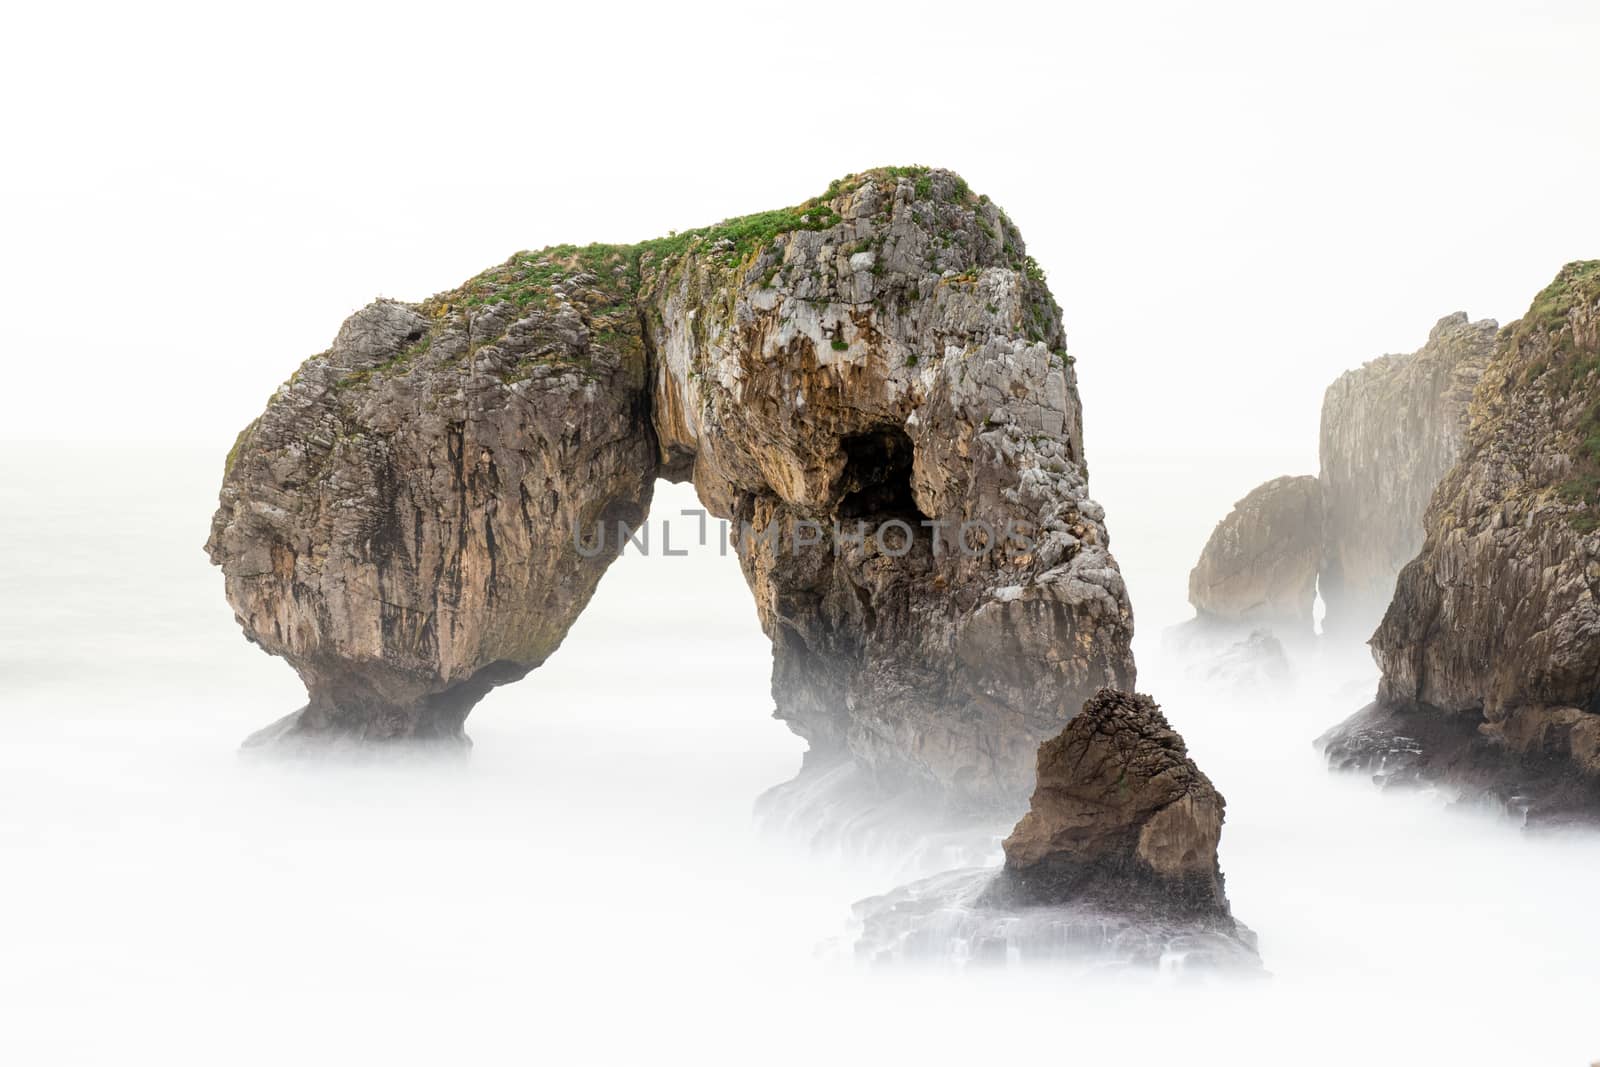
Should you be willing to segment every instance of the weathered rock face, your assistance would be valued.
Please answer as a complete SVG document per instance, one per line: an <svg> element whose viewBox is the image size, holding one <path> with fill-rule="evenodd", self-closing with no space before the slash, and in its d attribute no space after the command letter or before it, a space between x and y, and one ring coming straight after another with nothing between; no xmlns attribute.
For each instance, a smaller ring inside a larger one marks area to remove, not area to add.
<svg viewBox="0 0 1600 1067"><path fill-rule="evenodd" d="M1277 477L1249 492L1217 526L1189 577L1189 599L1201 619L1231 623L1278 623L1286 633L1311 632L1319 563L1322 551L1323 507L1321 489L1315 476Z"/></svg>
<svg viewBox="0 0 1600 1067"><path fill-rule="evenodd" d="M292 729L376 737L457 734L467 710L490 686L519 677L553 652L621 543L613 524L640 521L654 477L691 478L708 510L738 525L737 551L773 647L776 713L811 743L810 762L853 760L887 781L933 786L979 805L1012 803L1027 792L1034 750L1100 685L1132 686L1131 613L1098 506L1088 499L1075 377L1056 306L1009 218L950 172L913 168L851 176L807 204L635 246L592 246L527 253L419 306L381 302L353 317L330 352L311 358L242 437L231 459L209 547L246 634L299 669L312 697ZM603 543L574 544L600 520Z"/></svg>
<svg viewBox="0 0 1600 1067"><path fill-rule="evenodd" d="M349 318L329 350L307 360L239 439L229 460L207 550L224 571L227 595L248 638L294 665L308 688L308 706L261 737L318 735L371 740L403 738L460 739L466 713L492 686L518 678L550 656L587 601L617 546L585 559L570 531L602 519L639 523L647 510L654 479L654 446L647 427L645 348L627 279L598 263L589 271L572 262L528 303L477 298L479 282L416 305L380 300Z"/></svg>
<svg viewBox="0 0 1600 1067"><path fill-rule="evenodd" d="M1341 375L1326 391L1321 415L1320 454L1325 530L1320 586L1326 609L1324 632L1368 636L1393 594L1395 577L1423 544L1423 515L1436 485L1458 458L1465 435L1468 403L1492 351L1498 328L1494 320L1471 321L1460 311L1437 322L1422 349L1408 355L1388 355Z"/></svg>
<svg viewBox="0 0 1600 1067"><path fill-rule="evenodd" d="M1525 317L1503 329L1471 406L1471 425L1461 458L1440 484L1425 514L1426 539L1420 554L1400 574L1392 602L1371 643L1383 674L1377 702L1323 739L1338 762L1369 767L1374 753L1412 751L1415 776L1450 780L1516 800L1537 815L1579 810L1600 814L1600 522L1600 261L1569 264L1537 298Z"/></svg>
<svg viewBox="0 0 1600 1067"><path fill-rule="evenodd" d="M1095 695L1061 733L1039 748L1037 783L1030 808L1004 843L1005 867L992 895L1005 901L1036 904L1089 903L1122 910L1148 909L1173 913L1222 916L1229 914L1217 852L1224 815L1224 800L1190 758L1183 741L1150 697L1105 689Z"/></svg>
<svg viewBox="0 0 1600 1067"><path fill-rule="evenodd" d="M1202 628L1220 623L1266 623L1286 638L1311 632L1313 602L1319 591L1325 603L1324 633L1364 638L1375 626L1389 600L1398 571L1422 546L1422 515L1435 486L1459 454L1466 428L1468 403L1493 347L1497 326L1492 320L1473 322L1459 312L1438 321L1417 353L1383 356L1341 376L1326 391L1321 416L1320 475L1276 478L1251 491L1215 529L1190 577L1190 598Z"/></svg>

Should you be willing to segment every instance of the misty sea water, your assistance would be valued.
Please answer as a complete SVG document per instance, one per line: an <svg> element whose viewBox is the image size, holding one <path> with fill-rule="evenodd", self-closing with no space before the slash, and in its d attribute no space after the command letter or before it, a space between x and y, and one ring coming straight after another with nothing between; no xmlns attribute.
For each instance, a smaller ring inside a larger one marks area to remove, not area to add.
<svg viewBox="0 0 1600 1067"><path fill-rule="evenodd" d="M468 759L299 765L241 760L242 737L297 706L304 692L290 669L243 641L202 550L222 465L217 449L7 447L0 462L0 1038L0 1063L116 1063L158 1055L166 1063L951 1063L1017 1056L1066 1062L1580 1064L1600 1057L1600 926L1594 922L1600 835L1523 833L1502 816L1451 809L1437 794L1388 794L1323 769L1310 740L1369 699L1376 675L1360 648L1297 658L1292 689L1258 700L1196 682L1162 656L1160 627L1182 617L1183 578L1200 544L1177 543L1161 512L1172 504L1168 471L1111 457L1093 472L1140 620L1140 689L1154 694L1229 803L1221 857L1235 914L1257 932L1268 979L1255 981L1081 980L1039 971L863 970L850 956L850 903L903 880L891 855L847 861L758 835L750 814L756 795L795 773L804 744L770 717L769 654L735 561L709 545L681 558L627 556L610 570L590 608L546 667L485 699L467 722L476 746ZM691 490L662 484L654 515L687 532Z"/></svg>

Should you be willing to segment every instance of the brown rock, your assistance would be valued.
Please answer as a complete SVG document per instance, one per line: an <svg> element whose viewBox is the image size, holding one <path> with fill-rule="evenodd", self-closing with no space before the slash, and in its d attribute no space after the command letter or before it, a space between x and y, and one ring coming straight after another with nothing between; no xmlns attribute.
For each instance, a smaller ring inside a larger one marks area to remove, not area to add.
<svg viewBox="0 0 1600 1067"><path fill-rule="evenodd" d="M1041 904L1088 903L1126 912L1143 909L1165 913L1227 915L1228 909L1217 853L1226 802L1188 755L1183 741L1150 697L1105 689L1096 694L1058 736L1040 745L1036 786L1030 809L1004 843L1006 861L993 893L1009 902Z"/></svg>

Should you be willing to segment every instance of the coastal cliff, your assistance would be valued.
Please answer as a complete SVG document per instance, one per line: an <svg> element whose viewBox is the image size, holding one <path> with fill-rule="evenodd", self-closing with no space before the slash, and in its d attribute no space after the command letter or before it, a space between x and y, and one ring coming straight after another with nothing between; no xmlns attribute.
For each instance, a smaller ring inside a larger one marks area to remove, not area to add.
<svg viewBox="0 0 1600 1067"><path fill-rule="evenodd" d="M1376 702L1321 739L1335 766L1369 771L1385 781L1439 781L1494 798L1537 819L1600 814L1600 260L1569 264L1535 299L1527 314L1501 331L1470 407L1470 427L1460 459L1439 485L1428 507L1422 552L1401 571L1392 601L1371 643L1383 673Z"/></svg>
<svg viewBox="0 0 1600 1067"><path fill-rule="evenodd" d="M1423 516L1439 480L1457 460L1465 436L1469 401L1492 351L1499 326L1492 320L1470 321L1464 312L1442 318L1431 330L1426 345L1412 354L1383 356L1341 376L1327 390L1322 407L1319 450L1325 518L1320 588L1326 609L1324 632L1368 638L1393 594L1395 578L1423 545Z"/></svg>

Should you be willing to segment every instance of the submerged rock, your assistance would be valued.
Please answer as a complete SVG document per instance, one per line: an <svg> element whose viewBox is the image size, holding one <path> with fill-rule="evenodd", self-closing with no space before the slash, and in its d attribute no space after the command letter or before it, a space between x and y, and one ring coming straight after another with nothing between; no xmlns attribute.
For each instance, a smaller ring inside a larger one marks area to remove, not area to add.
<svg viewBox="0 0 1600 1067"><path fill-rule="evenodd" d="M1323 509L1321 490L1315 476L1301 476L1272 479L1248 493L1215 528L1189 578L1189 599L1202 622L1210 623L1277 625L1287 633L1310 633L1322 545Z"/></svg>
<svg viewBox="0 0 1600 1067"><path fill-rule="evenodd" d="M1269 629L1253 628L1241 636L1238 628L1220 629L1193 620L1163 633L1163 648L1184 663L1184 679L1212 686L1240 697L1280 694L1292 684L1290 660L1283 643Z"/></svg>
<svg viewBox="0 0 1600 1067"><path fill-rule="evenodd" d="M1192 953L1192 963L1258 966L1252 935L1231 917L1217 855L1225 800L1189 757L1184 743L1149 697L1104 689L1087 702L1081 714L1039 749L1037 783L1030 808L1004 843L1005 863L999 871L959 872L918 883L856 906L862 926L857 953L874 960L929 958L960 962L986 958L1014 960L1077 958L1114 963L1151 965Z"/></svg>
<svg viewBox="0 0 1600 1067"><path fill-rule="evenodd" d="M1371 643L1382 672L1377 701L1319 741L1335 765L1371 771L1385 779L1438 782L1498 799L1537 820L1600 816L1600 260L1569 264L1535 300L1527 315L1502 330L1471 406L1471 424L1461 458L1439 485L1428 508L1423 550L1401 573L1387 612Z"/></svg>
<svg viewBox="0 0 1600 1067"><path fill-rule="evenodd" d="M308 686L309 705L268 738L462 739L466 713L492 687L522 677L554 652L647 506L655 477L692 481L710 513L733 521L735 547L772 646L775 713L810 743L807 771L856 762L887 789L936 790L972 811L1016 811L1028 791L1034 751L1101 685L1132 686L1132 613L1099 507L1088 497L1076 379L1056 304L1009 217L948 171L903 167L851 176L805 204L635 246L566 246L518 256L418 305L382 300L351 317L330 350L308 360L239 439L230 457L208 547L246 636L293 665Z"/></svg>
<svg viewBox="0 0 1600 1067"><path fill-rule="evenodd" d="M759 832L788 844L803 846L820 862L877 868L891 881L920 878L934 873L995 863L1001 855L1001 843L1010 829L1011 821L988 811L973 812L937 788L887 788L866 766L846 758L829 765L812 764L793 779L767 790L755 801L754 816Z"/></svg>
<svg viewBox="0 0 1600 1067"><path fill-rule="evenodd" d="M998 906L989 895L997 875L992 867L947 872L856 903L852 913L858 928L853 949L857 959L873 965L910 964L969 966L1044 966L1105 973L1152 971L1188 977L1217 972L1261 973L1255 934L1242 924L1143 914L1082 904L1018 907Z"/></svg>

